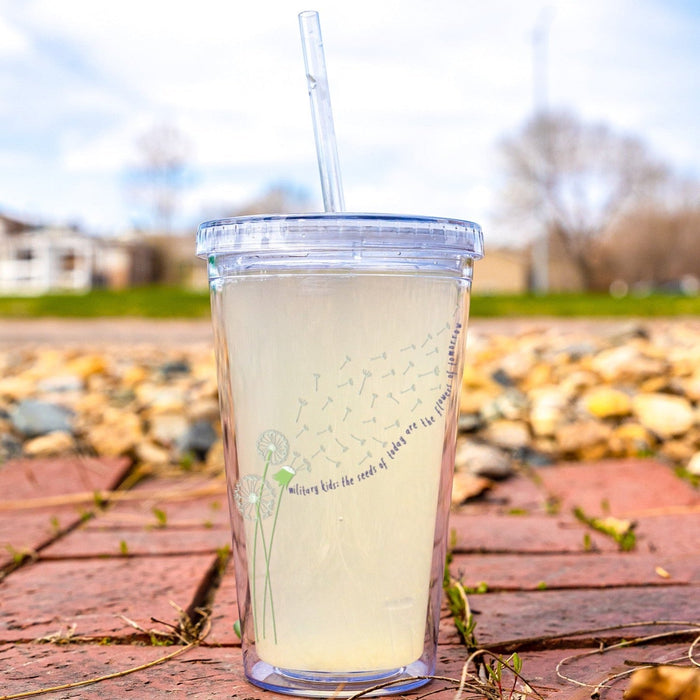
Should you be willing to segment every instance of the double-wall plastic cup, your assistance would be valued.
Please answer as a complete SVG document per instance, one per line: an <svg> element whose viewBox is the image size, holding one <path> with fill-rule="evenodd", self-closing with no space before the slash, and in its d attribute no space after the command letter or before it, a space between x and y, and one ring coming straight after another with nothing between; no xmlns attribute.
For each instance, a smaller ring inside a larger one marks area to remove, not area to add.
<svg viewBox="0 0 700 700"><path fill-rule="evenodd" d="M401 692L421 685L434 672L469 294L474 260L482 257L482 231L475 223L448 219L360 214L317 214L292 216L257 216L208 222L199 227L196 252L208 261L233 544L245 674L251 683L285 694L342 698L378 684L392 683L374 694Z"/></svg>

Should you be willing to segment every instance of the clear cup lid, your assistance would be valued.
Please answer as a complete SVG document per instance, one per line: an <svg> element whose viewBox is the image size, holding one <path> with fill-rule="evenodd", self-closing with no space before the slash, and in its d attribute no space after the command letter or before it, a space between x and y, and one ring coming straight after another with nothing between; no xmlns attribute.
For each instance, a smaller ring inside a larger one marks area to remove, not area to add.
<svg viewBox="0 0 700 700"><path fill-rule="evenodd" d="M231 218L205 222L198 227L196 252L199 257L206 258L230 255L251 255L271 253L304 254L319 252L343 254L352 251L370 251L374 254L400 255L413 252L422 256L458 255L474 260L483 258L483 236L481 227L476 223L456 219L380 214L352 213L291 214L287 215L261 215Z"/></svg>

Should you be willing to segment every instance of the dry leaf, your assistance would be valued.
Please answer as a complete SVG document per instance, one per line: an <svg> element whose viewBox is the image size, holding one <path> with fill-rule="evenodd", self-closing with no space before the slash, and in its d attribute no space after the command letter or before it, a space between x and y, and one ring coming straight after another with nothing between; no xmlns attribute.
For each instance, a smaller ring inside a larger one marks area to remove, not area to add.
<svg viewBox="0 0 700 700"><path fill-rule="evenodd" d="M663 578L667 579L671 577L670 573L660 566L656 566L658 567L655 567L655 573L659 576Z"/></svg>
<svg viewBox="0 0 700 700"><path fill-rule="evenodd" d="M630 683L623 695L624 700L700 700L700 668L677 667L671 666L661 666L652 668L640 669L631 676Z"/></svg>

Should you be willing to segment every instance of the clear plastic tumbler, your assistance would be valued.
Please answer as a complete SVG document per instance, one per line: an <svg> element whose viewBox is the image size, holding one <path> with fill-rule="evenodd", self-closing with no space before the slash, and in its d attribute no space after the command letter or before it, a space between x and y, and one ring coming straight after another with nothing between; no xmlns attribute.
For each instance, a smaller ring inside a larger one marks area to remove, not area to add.
<svg viewBox="0 0 700 700"><path fill-rule="evenodd" d="M245 676L254 684L284 694L342 698L384 681L398 681L375 694L402 692L427 682L414 677L434 673L465 337L473 262L483 254L482 232L478 224L452 219L344 213L234 218L204 223L199 227L196 252L208 262Z"/></svg>

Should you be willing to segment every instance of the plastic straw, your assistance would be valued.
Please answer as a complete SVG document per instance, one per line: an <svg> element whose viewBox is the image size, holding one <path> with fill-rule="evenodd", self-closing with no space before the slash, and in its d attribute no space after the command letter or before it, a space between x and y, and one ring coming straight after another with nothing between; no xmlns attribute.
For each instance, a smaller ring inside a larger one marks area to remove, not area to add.
<svg viewBox="0 0 700 700"><path fill-rule="evenodd" d="M320 177L325 211L330 212L343 211L345 207L330 98L319 18L318 12L306 11L299 14L299 19L307 81L311 107Z"/></svg>

